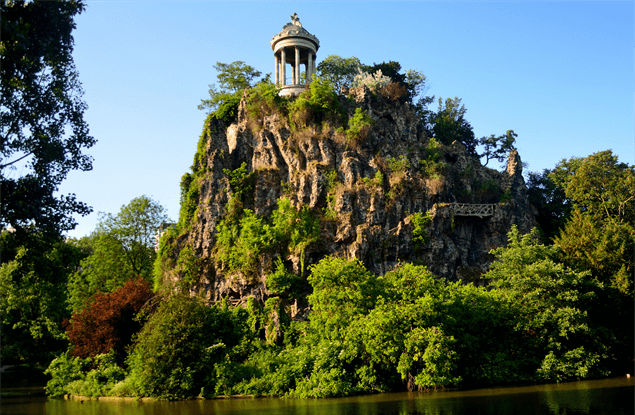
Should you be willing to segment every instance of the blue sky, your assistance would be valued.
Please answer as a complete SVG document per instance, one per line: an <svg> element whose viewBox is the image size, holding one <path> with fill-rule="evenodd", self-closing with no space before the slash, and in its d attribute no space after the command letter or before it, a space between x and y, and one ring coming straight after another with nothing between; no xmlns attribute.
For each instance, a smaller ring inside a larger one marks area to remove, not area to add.
<svg viewBox="0 0 635 415"><path fill-rule="evenodd" d="M518 134L517 147L530 172L554 167L562 158L581 157L610 148L626 163L634 164L634 2L568 1L550 2L482 1L332 2L102 1L89 1L86 11L76 19L74 56L89 108L84 115L98 143L86 152L95 157L92 172L72 172L59 190L63 193L72 193L95 209L90 216L77 218L79 226L68 235L79 238L93 231L100 212L116 213L133 198L145 194L164 205L172 219L178 219L180 178L190 167L206 115L196 107L208 94L208 84L216 82L215 62L244 61L264 73L274 72L274 60L269 43L296 11L304 28L319 38L318 62L330 55L355 56L367 64L398 60L404 69L417 69L428 77L428 95L445 98L461 97L477 137L502 134L511 128Z"/></svg>

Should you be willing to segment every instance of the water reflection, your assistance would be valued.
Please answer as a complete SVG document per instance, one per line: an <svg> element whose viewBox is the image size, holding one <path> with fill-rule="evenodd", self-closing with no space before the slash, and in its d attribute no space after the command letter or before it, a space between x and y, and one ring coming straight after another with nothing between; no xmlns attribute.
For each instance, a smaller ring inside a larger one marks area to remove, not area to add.
<svg viewBox="0 0 635 415"><path fill-rule="evenodd" d="M335 399L240 399L174 402L90 401L85 402L57 400L34 396L18 398L6 394L12 390L3 388L2 414L99 415L166 415L170 414L191 415L214 415L218 414L249 415L259 414L304 415L328 414L339 415L466 415L509 415L539 414L552 415L592 414L605 415L632 415L635 410L635 392L633 379L618 378L605 380L576 382L525 387L486 389L469 391L387 394Z"/></svg>

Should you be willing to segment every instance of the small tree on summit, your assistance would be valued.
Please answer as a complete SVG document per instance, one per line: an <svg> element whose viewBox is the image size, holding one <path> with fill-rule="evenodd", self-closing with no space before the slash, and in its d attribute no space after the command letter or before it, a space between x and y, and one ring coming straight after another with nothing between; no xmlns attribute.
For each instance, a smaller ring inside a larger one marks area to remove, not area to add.
<svg viewBox="0 0 635 415"><path fill-rule="evenodd" d="M255 86L254 80L263 74L249 65L246 65L244 61L236 61L229 64L218 62L213 66L218 72L217 78L220 88L219 90L214 83L209 85L209 92L210 98L205 100L201 100L201 104L198 105L198 109L205 110L209 113L216 113L217 117L229 121L235 119L243 90ZM269 81L270 73L259 81Z"/></svg>

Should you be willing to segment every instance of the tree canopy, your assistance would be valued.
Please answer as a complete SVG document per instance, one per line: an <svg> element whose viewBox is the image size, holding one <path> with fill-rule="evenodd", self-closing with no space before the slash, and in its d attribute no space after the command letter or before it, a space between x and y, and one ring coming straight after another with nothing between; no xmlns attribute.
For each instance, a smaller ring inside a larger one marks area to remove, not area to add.
<svg viewBox="0 0 635 415"><path fill-rule="evenodd" d="M438 98L438 111L430 116L429 121L431 128L431 132L438 141L445 145L449 145L456 140L464 144L467 150L470 155L476 156L476 146L477 144L471 124L464 117L467 110L461 102L460 98L455 97L454 99L449 98L445 100Z"/></svg>
<svg viewBox="0 0 635 415"><path fill-rule="evenodd" d="M95 144L96 140L91 136L83 115L87 107L81 99L83 92L72 58L73 46L72 31L75 27L74 16L84 11L85 5L82 0L46 2L15 0L2 2L0 54L2 61L0 68L0 183L2 190L0 225L13 227L20 234L27 229L54 235L73 229L76 223L71 214L88 214L91 210L87 205L76 200L75 194L55 196L59 186L71 170L91 170L92 158L82 152ZM25 167L26 174L18 174L17 166Z"/></svg>
<svg viewBox="0 0 635 415"><path fill-rule="evenodd" d="M574 201L576 207L583 211L600 217L610 222L617 223L631 223L635 214L635 166L630 166L625 163L618 163L618 157L610 150L595 153L585 158L574 157L568 160L562 160L556 167L551 175L555 183L565 191L566 196Z"/></svg>

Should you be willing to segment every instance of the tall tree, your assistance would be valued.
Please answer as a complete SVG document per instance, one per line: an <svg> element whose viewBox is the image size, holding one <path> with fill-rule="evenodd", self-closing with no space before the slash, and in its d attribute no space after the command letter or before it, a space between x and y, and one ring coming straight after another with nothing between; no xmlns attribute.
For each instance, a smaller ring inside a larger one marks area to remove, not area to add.
<svg viewBox="0 0 635 415"><path fill-rule="evenodd" d="M449 98L444 101L441 97L438 102L439 107L436 113L432 114L430 118L431 130L432 135L442 144L449 145L456 140L464 144L469 154L473 156L477 156L476 149L477 142L471 125L464 117L467 110L461 102L460 98L455 97L454 99Z"/></svg>
<svg viewBox="0 0 635 415"><path fill-rule="evenodd" d="M69 309L75 310L82 307L87 299L97 292L110 292L122 286L130 279L140 277L150 282L156 254L154 248L156 232L161 224L169 220L163 207L157 202L145 195L134 199L127 205L123 206L117 215L103 214L96 230L91 237L92 254L81 262L81 269L71 277L69 284Z"/></svg>
<svg viewBox="0 0 635 415"><path fill-rule="evenodd" d="M616 373L631 373L633 366L633 340L635 336L634 306L633 297L635 290L633 253L635 249L635 227L633 221L635 214L635 167L618 161L618 157L609 149L583 158L573 158L561 161L549 176L572 201L573 211L554 243L561 248L563 261L572 267L581 270L590 270L594 278L604 284L605 289L600 298L599 304L592 311L592 317L610 330L615 336L617 345L612 352Z"/></svg>
<svg viewBox="0 0 635 415"><path fill-rule="evenodd" d="M15 228L18 239L25 230L35 230L44 235L57 235L75 227L74 213L88 214L91 210L87 205L76 200L75 194L55 196L59 186L71 170L91 170L93 158L82 153L83 149L91 147L95 142L83 117L87 105L80 99L83 93L72 56L74 42L71 32L75 29L74 16L84 11L85 6L83 0L59 1L42 1L10 0L1 4L0 77L0 184L2 189L0 226ZM24 168L25 174L17 174L18 166Z"/></svg>

